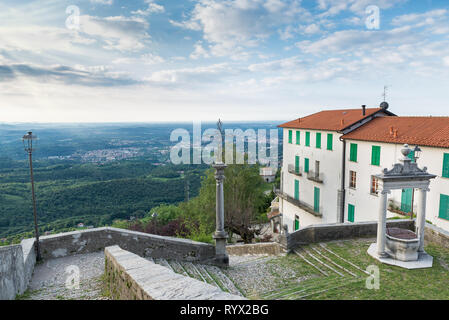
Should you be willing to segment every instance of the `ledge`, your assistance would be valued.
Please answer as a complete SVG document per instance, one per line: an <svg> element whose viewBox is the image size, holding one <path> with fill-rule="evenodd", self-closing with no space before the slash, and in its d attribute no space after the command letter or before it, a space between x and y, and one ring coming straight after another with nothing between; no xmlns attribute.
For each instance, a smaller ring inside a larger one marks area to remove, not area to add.
<svg viewBox="0 0 449 320"><path fill-rule="evenodd" d="M126 251L116 245L105 248L105 274L108 288L112 298L122 300L247 300L243 297L224 292L218 288L204 282L178 274L167 268L140 257L130 252Z"/></svg>
<svg viewBox="0 0 449 320"><path fill-rule="evenodd" d="M305 211L315 216L320 218L322 217L322 213L318 212L315 212L312 206L302 201L296 199L283 192L277 191L276 194L283 199Z"/></svg>

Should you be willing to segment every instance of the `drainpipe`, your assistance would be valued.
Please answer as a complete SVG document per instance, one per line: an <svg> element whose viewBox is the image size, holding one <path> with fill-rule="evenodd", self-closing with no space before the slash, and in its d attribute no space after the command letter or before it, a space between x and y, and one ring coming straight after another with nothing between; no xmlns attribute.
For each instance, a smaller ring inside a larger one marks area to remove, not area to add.
<svg viewBox="0 0 449 320"><path fill-rule="evenodd" d="M340 194L340 198L339 209L338 207L339 212L338 219L340 223L344 223L345 202L345 175L346 169L345 171L346 157L346 142L345 140L340 138L340 141L342 141L343 147L342 157L341 172L341 187L339 192Z"/></svg>

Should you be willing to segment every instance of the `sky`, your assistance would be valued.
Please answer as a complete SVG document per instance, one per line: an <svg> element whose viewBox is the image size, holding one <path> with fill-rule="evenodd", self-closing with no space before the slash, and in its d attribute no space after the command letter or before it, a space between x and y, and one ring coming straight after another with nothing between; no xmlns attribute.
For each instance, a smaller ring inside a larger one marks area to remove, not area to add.
<svg viewBox="0 0 449 320"><path fill-rule="evenodd" d="M290 120L329 108L358 108L362 105L377 107L383 100L384 86L388 86L386 98L390 105L390 110L398 115L449 115L449 1L445 0L135 0L1 0L0 8L0 122L142 122L165 121L213 121L220 117L223 121Z"/></svg>

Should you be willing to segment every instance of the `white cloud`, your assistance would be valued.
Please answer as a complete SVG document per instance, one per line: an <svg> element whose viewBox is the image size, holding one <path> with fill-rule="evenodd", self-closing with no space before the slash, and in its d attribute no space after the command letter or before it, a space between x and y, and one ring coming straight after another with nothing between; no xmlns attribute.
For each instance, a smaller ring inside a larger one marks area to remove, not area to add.
<svg viewBox="0 0 449 320"><path fill-rule="evenodd" d="M190 54L190 58L194 59L198 59L202 57L207 58L211 57L210 56L209 52L203 47L202 42L203 41L198 41L194 46L194 51Z"/></svg>
<svg viewBox="0 0 449 320"><path fill-rule="evenodd" d="M153 13L161 13L165 12L165 10L164 6L155 3L151 0L147 0L145 1L148 5L148 7L144 10L139 10L133 11L130 13L140 15L147 16Z"/></svg>
<svg viewBox="0 0 449 320"><path fill-rule="evenodd" d="M247 49L253 48L269 37L275 30L288 25L308 16L308 12L301 7L299 0L280 1L276 0L228 0L224 1L208 0L198 2L195 7L189 20L181 22L170 21L174 25L193 30L202 31L204 40L211 44L211 54L215 56L232 56L235 60L248 57Z"/></svg>
<svg viewBox="0 0 449 320"><path fill-rule="evenodd" d="M104 48L109 49L113 49L123 51L137 51L143 49L150 38L149 34L147 32L149 25L147 21L141 18L135 17L114 16L102 18L94 16L84 15L80 17L80 31L90 36L95 37L104 41Z"/></svg>
<svg viewBox="0 0 449 320"><path fill-rule="evenodd" d="M96 4L111 5L113 4L113 0L90 0L90 2Z"/></svg>
<svg viewBox="0 0 449 320"><path fill-rule="evenodd" d="M447 65L449 68L449 56L447 56L443 58L443 61L446 67Z"/></svg>

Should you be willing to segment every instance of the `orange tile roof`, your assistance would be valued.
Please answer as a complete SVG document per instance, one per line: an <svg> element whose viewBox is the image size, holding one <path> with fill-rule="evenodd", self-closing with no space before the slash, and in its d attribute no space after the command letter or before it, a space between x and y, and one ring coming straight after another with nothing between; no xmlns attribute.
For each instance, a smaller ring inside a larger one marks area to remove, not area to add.
<svg viewBox="0 0 449 320"><path fill-rule="evenodd" d="M438 147L449 148L449 117L378 117L366 124L347 134L342 136L343 139L347 139L404 144Z"/></svg>
<svg viewBox="0 0 449 320"><path fill-rule="evenodd" d="M364 116L361 108L356 109L325 110L308 116L284 123L278 126L282 128L307 129L325 130L334 131L339 131L344 129L360 120L361 120L373 114L382 110L381 108L366 108L366 112Z"/></svg>

